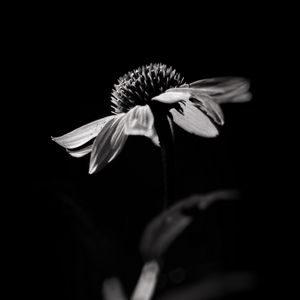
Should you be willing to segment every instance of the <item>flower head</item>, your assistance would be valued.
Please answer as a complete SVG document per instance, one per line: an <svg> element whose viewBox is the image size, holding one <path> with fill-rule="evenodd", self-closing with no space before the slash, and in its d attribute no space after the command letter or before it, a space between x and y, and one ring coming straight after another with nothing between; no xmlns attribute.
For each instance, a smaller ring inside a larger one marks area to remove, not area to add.
<svg viewBox="0 0 300 300"><path fill-rule="evenodd" d="M170 122L173 122L190 133L205 137L214 137L218 135L218 125L223 125L224 121L223 114L219 104L229 102L244 102L251 99L248 81L243 78L235 77L225 77L200 80L189 84L185 83L183 77L172 68L160 63L143 66L130 72L119 79L112 92L112 115L96 120L60 137L52 138L55 142L67 149L68 153L75 157L81 157L91 152L89 174L100 170L120 153L129 135L141 135L150 138L155 145L159 146L159 141L154 122L153 105L159 103Z"/></svg>
<svg viewBox="0 0 300 300"><path fill-rule="evenodd" d="M115 84L112 93L111 101L112 103L112 112L116 114L128 111L137 105L142 105L151 104L152 98L162 93L170 88L180 87L184 82L184 78L174 69L163 64L151 64L149 65L143 66L126 74L118 79L118 84Z"/></svg>

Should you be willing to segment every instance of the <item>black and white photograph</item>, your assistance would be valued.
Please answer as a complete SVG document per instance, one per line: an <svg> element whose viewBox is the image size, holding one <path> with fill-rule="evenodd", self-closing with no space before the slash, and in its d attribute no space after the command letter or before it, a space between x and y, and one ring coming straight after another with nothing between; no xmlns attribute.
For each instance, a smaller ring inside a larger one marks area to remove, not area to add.
<svg viewBox="0 0 300 300"><path fill-rule="evenodd" d="M271 157L274 135L279 146L282 137L272 124L276 117L271 112L272 106L283 106L281 98L271 93L280 85L280 61L271 58L273 38L272 26L254 27L258 17L236 13L226 16L219 8L218 13L196 7L188 7L182 3L174 10L167 8L141 7L136 11L127 6L102 9L86 14L77 9L46 11L28 19L19 29L20 60L20 113L26 117L26 126L19 128L26 137L19 158L26 164L15 173L26 189L13 188L22 195L13 211L18 215L16 223L18 234L14 241L17 245L14 254L20 262L13 273L13 283L22 295L31 299L138 300L256 299L276 294L275 284L280 289L281 278L289 280L279 265L282 258L276 259L285 242L280 240L280 222L285 223L278 207L285 201L277 196L275 178L280 172L279 167Z"/></svg>

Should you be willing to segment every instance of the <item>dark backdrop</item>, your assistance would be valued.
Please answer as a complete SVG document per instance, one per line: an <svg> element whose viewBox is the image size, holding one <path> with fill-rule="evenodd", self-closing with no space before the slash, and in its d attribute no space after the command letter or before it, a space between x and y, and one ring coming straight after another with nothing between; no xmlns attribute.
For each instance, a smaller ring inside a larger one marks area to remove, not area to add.
<svg viewBox="0 0 300 300"><path fill-rule="evenodd" d="M270 89L280 63L270 56L273 31L268 26L255 28L252 18L239 15L218 22L214 18L208 23L192 10L143 14L123 14L121 9L116 13L110 10L107 19L68 14L41 14L37 17L26 20L26 26L20 26L20 77L23 81L20 87L24 99L20 107L26 118L26 137L23 146L23 155L26 165L19 176L26 186L19 212L22 216L18 230L21 237L17 242L25 267L20 267L27 291L38 298L96 299L103 279L109 276L119 276L127 292L131 291L139 274L142 263L137 246L145 225L161 210L162 180L159 150L143 137L130 137L121 155L97 175L88 175L88 157L77 159L71 157L60 147L51 141L51 136L58 136L86 123L110 114L110 92L118 77L139 66L153 62L161 62L174 66L189 82L204 78L218 76L243 76L250 79L253 101L249 103L224 105L225 123L218 138L209 140L189 135L176 127L176 174L178 199L196 192L207 192L223 188L237 188L243 192L238 202L219 203L201 215L167 252L160 291L174 288L178 284L166 279L171 272L179 268L185 269L185 279L181 284L192 282L211 274L227 271L250 271L255 273L264 287L272 274L269 243L274 235L270 202L276 199L270 193L269 179L274 168L269 152L273 134L268 116L271 107L280 100L270 95Z"/></svg>

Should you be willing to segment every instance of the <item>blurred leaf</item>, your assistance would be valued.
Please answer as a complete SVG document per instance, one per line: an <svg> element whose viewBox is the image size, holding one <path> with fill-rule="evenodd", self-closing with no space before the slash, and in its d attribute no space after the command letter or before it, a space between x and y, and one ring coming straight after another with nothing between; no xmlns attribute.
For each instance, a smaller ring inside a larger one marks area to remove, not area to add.
<svg viewBox="0 0 300 300"><path fill-rule="evenodd" d="M105 280L102 285L102 291L103 299L106 300L127 300L127 297L126 297L122 287L121 283L118 278L113 277Z"/></svg>
<svg viewBox="0 0 300 300"><path fill-rule="evenodd" d="M147 300L151 299L155 289L159 272L159 266L157 262L156 261L152 261L146 263L143 268L141 274L134 290L133 294L131 298L133 300Z"/></svg>
<svg viewBox="0 0 300 300"><path fill-rule="evenodd" d="M146 263L143 267L135 288L131 297L129 298L132 300L150 300L155 290L156 285L159 272L159 264L155 261L151 261ZM102 285L102 294L104 300L127 300L123 289L121 283L118 278L113 277L105 280Z"/></svg>
<svg viewBox="0 0 300 300"><path fill-rule="evenodd" d="M140 250L145 260L159 259L171 244L193 220L195 214L194 213L195 209L198 211L203 210L213 203L218 200L230 200L237 199L239 195L238 191L234 190L219 190L221 191L216 191L206 194L195 194L183 199L159 215L150 222L144 232L140 244Z"/></svg>
<svg viewBox="0 0 300 300"><path fill-rule="evenodd" d="M225 274L208 278L200 281L196 283L185 287L177 288L169 292L167 292L163 295L156 298L156 300L198 300L219 299L219 298L237 293L252 291L256 288L257 284L257 279L254 274L242 272L235 272L233 273Z"/></svg>

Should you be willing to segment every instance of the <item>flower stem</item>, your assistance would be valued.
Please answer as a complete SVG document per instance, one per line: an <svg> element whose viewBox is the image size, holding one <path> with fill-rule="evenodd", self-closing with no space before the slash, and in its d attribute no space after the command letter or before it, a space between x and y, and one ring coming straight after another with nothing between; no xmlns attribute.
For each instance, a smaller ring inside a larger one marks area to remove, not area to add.
<svg viewBox="0 0 300 300"><path fill-rule="evenodd" d="M151 105L151 109L154 115L155 122L154 124L156 129L160 144L161 148L161 153L163 170L164 182L164 192L163 209L166 209L168 204L174 202L174 190L175 184L174 179L174 156L174 145L172 129L167 116L167 112L161 103L156 103Z"/></svg>

